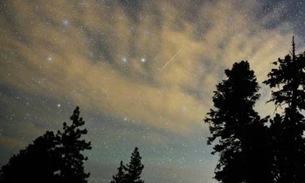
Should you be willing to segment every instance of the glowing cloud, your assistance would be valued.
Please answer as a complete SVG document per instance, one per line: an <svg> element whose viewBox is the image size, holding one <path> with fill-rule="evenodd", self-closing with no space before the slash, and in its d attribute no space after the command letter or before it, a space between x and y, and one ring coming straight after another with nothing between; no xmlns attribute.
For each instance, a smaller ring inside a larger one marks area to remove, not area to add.
<svg viewBox="0 0 305 183"><path fill-rule="evenodd" d="M1 37L1 62L0 75L2 82L19 90L37 95L46 95L51 98L72 100L76 105L84 106L84 110L93 110L97 113L105 111L122 119L126 116L133 121L157 128L165 129L184 134L194 128L203 127L202 119L211 105L210 101L215 84L221 80L223 69L231 66L233 62L248 59L261 82L270 68L270 62L289 50L289 41L291 37L289 25L284 23L271 29L265 28L265 23L274 21L274 16L267 15L261 19L255 19L255 11L260 7L251 1L238 2L233 3L225 0L201 3L195 10L191 9L192 5L185 1L174 2L154 1L137 2L131 5L117 1L91 1L78 3L66 0L62 1L35 2L21 1L6 2L5 12L0 16L2 24ZM175 58L175 64L168 65ZM163 68L165 72L160 72Z"/></svg>

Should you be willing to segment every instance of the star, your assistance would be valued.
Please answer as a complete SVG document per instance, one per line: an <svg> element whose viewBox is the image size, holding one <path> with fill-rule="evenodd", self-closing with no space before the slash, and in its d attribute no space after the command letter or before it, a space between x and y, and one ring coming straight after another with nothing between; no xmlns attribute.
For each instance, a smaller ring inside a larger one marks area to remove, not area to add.
<svg viewBox="0 0 305 183"><path fill-rule="evenodd" d="M61 104L57 104L57 107L60 108L61 106Z"/></svg>
<svg viewBox="0 0 305 183"><path fill-rule="evenodd" d="M63 25L68 26L69 24L69 20L68 19L64 19L62 22Z"/></svg>
<svg viewBox="0 0 305 183"><path fill-rule="evenodd" d="M141 58L141 61L144 62L146 61L145 58Z"/></svg>
<svg viewBox="0 0 305 183"><path fill-rule="evenodd" d="M126 57L123 57L122 60L123 62L127 62L127 61Z"/></svg>
<svg viewBox="0 0 305 183"><path fill-rule="evenodd" d="M50 56L48 56L47 59L47 61L51 61L50 62L54 59Z"/></svg>

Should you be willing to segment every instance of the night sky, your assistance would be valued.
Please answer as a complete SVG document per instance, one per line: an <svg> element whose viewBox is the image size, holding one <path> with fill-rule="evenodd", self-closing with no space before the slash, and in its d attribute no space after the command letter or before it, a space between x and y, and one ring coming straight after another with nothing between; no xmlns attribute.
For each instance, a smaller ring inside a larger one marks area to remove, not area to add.
<svg viewBox="0 0 305 183"><path fill-rule="evenodd" d="M146 183L160 182L169 183L207 183L214 182L213 177L218 155L211 155L212 148L205 143L209 134L207 125L203 121L205 115L212 106L212 98L215 85L224 78L223 70L242 60L248 60L256 74L261 87L262 97L255 107L262 116L273 114L274 108L272 104L265 105L271 92L261 84L272 66L270 63L288 54L291 49L292 35L296 37L297 53L305 51L305 3L301 0L290 1L278 0L127 0L54 0L50 1L32 0L0 0L0 166L6 164L9 158L48 130L61 130L63 121L70 122L69 118L76 106L80 107L81 115L86 122L88 133L85 138L92 142L93 149L85 152L89 159L85 164L86 172L91 172L90 183L111 181L121 160L128 164L134 147L138 147L145 167L142 176Z"/></svg>

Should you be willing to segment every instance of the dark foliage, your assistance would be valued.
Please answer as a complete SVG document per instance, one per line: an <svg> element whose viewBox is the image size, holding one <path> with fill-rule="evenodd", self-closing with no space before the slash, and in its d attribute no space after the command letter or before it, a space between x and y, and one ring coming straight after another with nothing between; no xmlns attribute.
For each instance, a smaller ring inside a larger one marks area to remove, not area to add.
<svg viewBox="0 0 305 183"><path fill-rule="evenodd" d="M43 136L39 137L30 145L24 150L21 150L18 154L11 157L8 164L2 167L0 174L0 182L5 183L17 182L15 183L23 182L39 182L43 180L45 182L54 182L59 177L54 175L54 174L58 169L60 161L60 154L54 151L54 149L58 143L58 139L53 132L48 131Z"/></svg>
<svg viewBox="0 0 305 183"><path fill-rule="evenodd" d="M113 176L113 180L109 183L123 183L127 182L127 176L125 172L126 167L123 164L123 160L122 162L121 160L120 165L117 169L118 169L118 173L117 174Z"/></svg>
<svg viewBox="0 0 305 183"><path fill-rule="evenodd" d="M272 101L278 106L286 104L286 109L287 117L295 113L299 110L305 110L305 93L304 89L305 83L305 53L297 55L295 55L294 41L293 43L293 48L292 55L288 55L283 59L279 58L278 61L272 62L277 68L272 69L268 75L268 79L264 83L270 86L271 89L273 89L272 93L272 97L270 101Z"/></svg>
<svg viewBox="0 0 305 183"><path fill-rule="evenodd" d="M304 166L305 162L305 146L303 134L305 128L304 123L304 117L301 111L305 109L305 90L304 92L305 84L305 53L297 55L295 55L295 45L293 40L292 48L293 47L291 55L288 55L284 58L272 63L276 66L268 75L268 79L263 83L269 85L272 90L272 97L270 101L274 102L277 106L284 106L284 114L277 114L275 118L271 122L270 130L272 139L274 158L276 161L274 165L273 173L277 182L285 182L296 183L305 182L305 174L304 176L305 168Z"/></svg>
<svg viewBox="0 0 305 183"><path fill-rule="evenodd" d="M144 166L141 162L141 157L137 147L136 147L133 152L131 158L130 163L126 165L126 168L128 183L144 183L140 176L144 167Z"/></svg>
<svg viewBox="0 0 305 183"><path fill-rule="evenodd" d="M260 119L257 112L253 108L256 101L259 97L258 91L259 89L256 78L247 61L243 61L234 64L231 70L225 70L226 77L228 78L217 85L217 89L214 93L213 101L214 103L214 109L211 109L204 121L209 124L212 136L208 140L208 144L215 142L213 155L215 153L219 153L220 159L216 167L215 174L215 179L224 183L239 182L270 182L271 178L270 173L270 169L268 161L270 154L267 147L266 138L267 129L263 124L268 120L264 119Z"/></svg>
<svg viewBox="0 0 305 183"><path fill-rule="evenodd" d="M217 91L215 91L213 99L215 109L211 109L204 121L210 124L210 131L212 135L208 140L209 144L214 143L214 153L220 153L220 159L215 171L215 178L222 182L244 182L248 183L252 182L281 183L305 183L305 141L304 137L305 123L304 117L305 101L305 53L295 55L295 44L293 39L292 48L292 52L283 59L279 58L278 61L272 62L275 66L268 75L268 79L264 83L272 89L270 102L275 102L275 112L280 106L283 110L276 114L273 119L266 118L262 120L253 109L254 104L258 97L258 86L253 71L249 70L249 66L247 62L234 63L232 70L225 70L227 79L217 85ZM269 126L263 125L269 119Z"/></svg>
<svg viewBox="0 0 305 183"><path fill-rule="evenodd" d="M118 168L118 172L114 177L113 175L113 180L109 183L143 183L145 182L141 179L141 175L143 168L144 170L144 166L141 162L141 157L137 147L136 147L133 152L131 158L130 163L125 166L124 166L122 161L121 160L120 165Z"/></svg>
<svg viewBox="0 0 305 183"><path fill-rule="evenodd" d="M63 128L63 132L58 131L56 135L52 132L48 131L42 136L34 140L33 144L30 144L26 149L22 150L16 155L10 158L8 164L3 166L0 172L0 183L17 183L21 182L44 183L55 183L53 182L62 183L67 182L82 183L86 183L89 176L84 170L83 163L87 158L82 155L80 151L91 149L91 143L81 139L82 135L88 134L86 129L79 129L85 122L79 116L79 108L77 107L70 119L72 120L72 124L69 127L64 121Z"/></svg>

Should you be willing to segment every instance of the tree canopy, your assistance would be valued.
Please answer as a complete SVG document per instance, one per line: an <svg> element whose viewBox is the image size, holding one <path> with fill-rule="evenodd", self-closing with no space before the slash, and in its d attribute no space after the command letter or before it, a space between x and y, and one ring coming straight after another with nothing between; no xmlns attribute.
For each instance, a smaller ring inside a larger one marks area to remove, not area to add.
<svg viewBox="0 0 305 183"><path fill-rule="evenodd" d="M305 52L298 55L295 54L295 44L293 38L292 47L292 53L285 56L284 60L279 57L278 61L272 62L275 66L268 75L268 79L263 82L272 89L272 96L270 101L275 103L276 107L280 106L284 106L284 113L278 114L276 116L271 122L270 130L272 135L274 148L274 159L276 159L273 172L276 177L277 182L289 182L294 183L305 182L305 178L304 174L305 170L304 163L305 165L305 143L303 135L305 127L304 120L304 116L302 112L305 108L305 65Z"/></svg>
<svg viewBox="0 0 305 183"><path fill-rule="evenodd" d="M80 114L79 107L77 107L70 118L73 124L69 125L65 122L63 124L63 131L59 131L55 134L53 131L48 131L43 135L35 139L33 143L27 146L24 150L20 150L18 154L12 156L7 164L2 167L0 173L0 183L21 183L25 182L42 183L40 182L52 183L56 182L61 183L67 182L82 183L86 183L90 173L84 173L84 161L88 160L82 153L82 151L91 149L91 143L81 139L83 135L87 134L87 130L81 128L85 123L79 115Z"/></svg>
<svg viewBox="0 0 305 183"><path fill-rule="evenodd" d="M283 59L279 58L278 61L273 62L274 68L269 72L268 77L263 83L270 87L271 91L271 98L268 102L274 102L276 114L271 118L268 116L263 118L254 110L254 106L259 97L258 91L259 88L253 71L251 70L248 62L242 61L238 63L234 63L231 70L224 70L227 78L217 85L213 98L214 107L208 112L204 121L209 124L211 136L208 139L208 144L213 145L214 150L213 154L218 153L220 157L215 170L215 179L223 183L232 182L240 183L244 182L249 183L255 182L278 183L305 183L305 141L304 137L305 123L303 110L305 109L305 52L297 55L295 53L295 44L293 38L292 47L292 52ZM277 111L278 107L284 108L282 111Z"/></svg>
<svg viewBox="0 0 305 183"><path fill-rule="evenodd" d="M123 161L120 162L120 166L118 168L118 172L117 174L113 176L113 180L109 183L144 183L144 180L141 179L141 174L144 168L144 166L141 162L142 157L140 155L138 148L136 147L132 153L131 158L129 164L125 165L123 165Z"/></svg>
<svg viewBox="0 0 305 183"><path fill-rule="evenodd" d="M255 181L261 181L263 178L267 179L267 166L261 166L265 164L256 156L263 155L259 158L265 159L260 145L266 146L259 141L264 139L265 130L264 123L266 119L262 120L253 108L256 101L258 100L259 96L258 92L259 88L254 72L250 68L248 61L240 61L242 62L232 64L234 68L225 70L227 78L217 85L213 97L214 107L207 115L205 122L209 124L212 136L208 138L208 144L215 142L213 153L219 153L220 159L216 167L215 179L225 183L228 182L250 182L255 179ZM259 180L256 174L260 169L261 180ZM257 132L253 132L254 128Z"/></svg>

